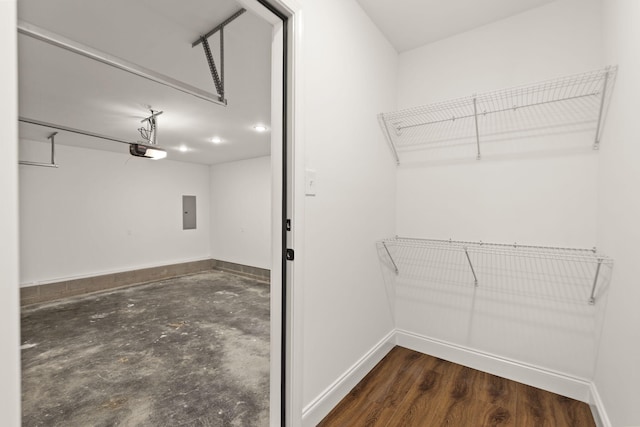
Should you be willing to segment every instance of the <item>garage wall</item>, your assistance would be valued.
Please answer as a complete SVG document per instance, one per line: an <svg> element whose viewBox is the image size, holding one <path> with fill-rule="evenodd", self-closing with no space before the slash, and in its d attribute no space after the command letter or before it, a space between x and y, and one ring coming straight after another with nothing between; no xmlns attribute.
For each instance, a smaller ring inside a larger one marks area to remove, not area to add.
<svg viewBox="0 0 640 427"><path fill-rule="evenodd" d="M271 270L271 158L267 156L248 160L218 164L210 167L210 215L211 255L214 259Z"/></svg>
<svg viewBox="0 0 640 427"><path fill-rule="evenodd" d="M21 257L20 284L25 286L74 278L210 258L209 236L209 167L167 160L157 161L132 157L128 154L57 145L56 155L59 169L25 166L20 166L20 253ZM47 161L49 145L44 143L22 140L20 144L20 160ZM182 230L182 195L195 195L197 199L197 230Z"/></svg>

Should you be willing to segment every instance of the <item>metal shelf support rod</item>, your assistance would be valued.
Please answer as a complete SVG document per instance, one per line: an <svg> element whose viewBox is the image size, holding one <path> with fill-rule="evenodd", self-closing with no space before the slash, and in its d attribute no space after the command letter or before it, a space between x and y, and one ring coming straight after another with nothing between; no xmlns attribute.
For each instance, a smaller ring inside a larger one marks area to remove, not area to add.
<svg viewBox="0 0 640 427"><path fill-rule="evenodd" d="M463 119L473 118L475 114L466 114L468 115L455 116L451 118L420 123L397 127L398 131L405 129L441 123ZM516 109L526 108L544 105L553 103L566 101L595 96L598 94L596 93L591 93L587 94L546 101L517 106ZM509 111L513 111L515 107L505 108L487 111L483 111L482 115L499 113Z"/></svg>
<svg viewBox="0 0 640 427"><path fill-rule="evenodd" d="M385 242L382 242L383 247L384 247L391 262L394 268L396 275L399 274L399 270L396 263L395 262L388 249Z"/></svg>
<svg viewBox="0 0 640 427"><path fill-rule="evenodd" d="M477 160L480 160L481 156L480 149L480 143L478 126L477 107L477 99L474 95L473 101L474 113L475 131L476 135L477 151Z"/></svg>
<svg viewBox="0 0 640 427"><path fill-rule="evenodd" d="M600 132L605 101L606 92L608 81L610 71L608 69L604 76L603 86L602 87L600 103L596 131L595 135L595 139L593 147L594 150L598 150L600 142Z"/></svg>
<svg viewBox="0 0 640 427"><path fill-rule="evenodd" d="M598 258L597 263L596 271L591 291L589 302L590 306L595 304L595 292L598 279L601 266L602 262L602 258Z"/></svg>
<svg viewBox="0 0 640 427"><path fill-rule="evenodd" d="M506 248L511 248L515 246L513 244L495 243L490 243L479 241L479 242L455 240L433 239L416 238L410 237L396 236L396 240L412 241L418 243L429 243L434 242L438 243L475 245L491 247ZM559 250L575 252L584 252L595 253L594 248L586 249L563 247L559 247L527 245L517 244L518 249L529 249L552 250Z"/></svg>
<svg viewBox="0 0 640 427"><path fill-rule="evenodd" d="M466 247L463 247L464 251L473 275L474 277L474 284L477 288L478 284L478 280L472 263Z"/></svg>
<svg viewBox="0 0 640 427"><path fill-rule="evenodd" d="M389 129L388 128L387 121L385 120L383 115L381 113L380 118L384 126L384 128L387 138L389 144L391 148L397 164L399 164L400 160L396 149L392 141Z"/></svg>

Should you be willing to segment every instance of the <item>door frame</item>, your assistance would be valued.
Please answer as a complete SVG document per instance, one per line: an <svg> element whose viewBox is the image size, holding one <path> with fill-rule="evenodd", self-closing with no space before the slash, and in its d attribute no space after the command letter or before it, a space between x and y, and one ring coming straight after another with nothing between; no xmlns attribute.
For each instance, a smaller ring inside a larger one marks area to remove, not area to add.
<svg viewBox="0 0 640 427"><path fill-rule="evenodd" d="M302 422L302 305L304 250L304 146L302 136L302 74L301 57L302 35L302 9L296 0L237 0L247 9L260 16L273 25L272 41L271 102L272 234L271 309L270 426L299 427ZM295 260L287 261L287 248L294 251Z"/></svg>
<svg viewBox="0 0 640 427"><path fill-rule="evenodd" d="M0 69L0 144L2 151L0 158L0 195L3 205L0 211L0 273L0 339L3 343L0 347L0 376L2 383L0 390L0 411L5 426L21 426L21 384L19 278L18 195L18 105L17 72L17 0L0 0L0 54L4 64Z"/></svg>

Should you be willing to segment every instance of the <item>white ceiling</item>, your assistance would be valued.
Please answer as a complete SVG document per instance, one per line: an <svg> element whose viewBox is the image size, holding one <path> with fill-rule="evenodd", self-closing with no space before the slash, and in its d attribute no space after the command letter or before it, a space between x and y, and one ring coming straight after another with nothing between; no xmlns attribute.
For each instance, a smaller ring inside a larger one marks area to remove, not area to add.
<svg viewBox="0 0 640 427"><path fill-rule="evenodd" d="M270 132L258 133L252 127L257 123L270 124L270 93L271 25L247 11L225 28L225 89L228 107L217 105L19 34L19 110L21 116L132 141L141 140L137 130L142 125L139 121L149 115L149 107L165 112L158 119L158 144L169 151L169 159L207 164L211 164L268 155L270 151ZM19 19L91 47L169 76L212 93L216 91L201 45L191 48L190 44L240 8L233 0L120 0L98 1L74 0L19 0ZM128 153L127 145L61 132L56 138L56 143ZM45 141L51 130L33 125L20 124L21 138ZM209 38L217 61L218 35ZM214 145L209 139L218 135L224 142ZM182 153L177 149L183 144L190 150Z"/></svg>
<svg viewBox="0 0 640 427"><path fill-rule="evenodd" d="M457 34L461 33L551 2L556 0L357 0L362 7L399 53Z"/></svg>

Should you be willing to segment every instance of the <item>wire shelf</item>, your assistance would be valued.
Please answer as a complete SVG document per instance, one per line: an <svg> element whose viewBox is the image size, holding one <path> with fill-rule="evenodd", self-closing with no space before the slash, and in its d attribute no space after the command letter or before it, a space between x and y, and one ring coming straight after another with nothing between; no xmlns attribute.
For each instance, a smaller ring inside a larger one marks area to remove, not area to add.
<svg viewBox="0 0 640 427"><path fill-rule="evenodd" d="M601 295L609 281L613 260L594 249L584 249L461 241L405 238L397 237L379 241L381 258L386 266L400 276L420 281L431 281L443 284L474 285L484 289L554 300L595 303L597 296Z"/></svg>
<svg viewBox="0 0 640 427"><path fill-rule="evenodd" d="M457 146L466 146L465 154L474 152L480 160L483 143L517 138L540 136L558 133L589 131L595 133L593 148L598 149L603 122L609 102L618 66L611 66L600 70L562 77L533 84L510 88L388 113L381 113L378 117L382 129L399 164L404 153L419 150Z"/></svg>

